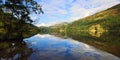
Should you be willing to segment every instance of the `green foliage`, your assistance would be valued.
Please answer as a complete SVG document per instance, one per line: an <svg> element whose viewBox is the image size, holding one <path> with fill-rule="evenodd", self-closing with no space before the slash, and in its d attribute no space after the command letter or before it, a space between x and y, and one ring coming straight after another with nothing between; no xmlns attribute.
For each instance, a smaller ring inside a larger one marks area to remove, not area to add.
<svg viewBox="0 0 120 60"><path fill-rule="evenodd" d="M39 28L39 32L40 34L44 34L49 33L50 28L48 27L40 26Z"/></svg>
<svg viewBox="0 0 120 60"><path fill-rule="evenodd" d="M63 23L57 24L53 26L50 26L49 32L61 33L66 31L67 29L68 23L64 22Z"/></svg>
<svg viewBox="0 0 120 60"><path fill-rule="evenodd" d="M31 12L35 12L36 14L39 13L43 13L41 6L36 2L33 0L4 0L4 3L3 0L0 0L0 33L1 37L0 35L0 40L7 40L20 39L24 39L22 38L27 37L31 35L32 34L36 34L34 33L38 32L38 28L37 27L32 25L31 23L33 22L29 16L29 15Z"/></svg>

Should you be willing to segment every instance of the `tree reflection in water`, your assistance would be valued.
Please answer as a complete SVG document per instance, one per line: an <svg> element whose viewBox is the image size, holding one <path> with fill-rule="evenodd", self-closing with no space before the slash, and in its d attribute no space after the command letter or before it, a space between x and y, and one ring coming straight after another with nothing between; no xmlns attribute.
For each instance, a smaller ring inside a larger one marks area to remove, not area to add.
<svg viewBox="0 0 120 60"><path fill-rule="evenodd" d="M24 43L26 42L13 41L9 42L3 41L5 42L0 42L0 60L28 60L28 58L31 54L32 53L32 49L27 48L26 44Z"/></svg>

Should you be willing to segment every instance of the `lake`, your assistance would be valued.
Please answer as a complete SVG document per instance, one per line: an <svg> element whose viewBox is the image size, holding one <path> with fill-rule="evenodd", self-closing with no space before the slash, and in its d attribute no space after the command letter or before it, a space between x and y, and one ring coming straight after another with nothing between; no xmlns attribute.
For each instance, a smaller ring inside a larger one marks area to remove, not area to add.
<svg viewBox="0 0 120 60"><path fill-rule="evenodd" d="M112 54L102 50L98 49L97 48L82 42L69 38L63 38L57 37L53 35L46 34L40 35L42 34L37 34L29 38L26 38L22 41L24 42L5 42L0 44L0 60L120 60L120 58Z"/></svg>

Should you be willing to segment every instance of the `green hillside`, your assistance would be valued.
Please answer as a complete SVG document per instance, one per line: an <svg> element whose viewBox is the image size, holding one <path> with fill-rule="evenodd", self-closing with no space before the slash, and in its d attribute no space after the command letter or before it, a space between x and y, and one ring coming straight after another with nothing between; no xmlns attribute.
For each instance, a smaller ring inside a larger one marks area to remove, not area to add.
<svg viewBox="0 0 120 60"><path fill-rule="evenodd" d="M69 24L68 26L68 30L69 32L80 31L89 31L91 33L97 33L95 32L100 33L107 31L120 31L120 4L117 5L112 7L104 11L96 13L97 14L92 15L82 19L80 19Z"/></svg>
<svg viewBox="0 0 120 60"><path fill-rule="evenodd" d="M120 4L117 5L112 7L106 10L99 12L95 14L82 19L80 19L70 23L65 23L57 24L53 26L50 26L49 28L50 34L51 32L54 33L65 33L72 34L76 34L80 32L87 32L91 35L93 36L100 37L102 33L103 34L105 32L120 32ZM114 34L117 35L119 35L119 33Z"/></svg>

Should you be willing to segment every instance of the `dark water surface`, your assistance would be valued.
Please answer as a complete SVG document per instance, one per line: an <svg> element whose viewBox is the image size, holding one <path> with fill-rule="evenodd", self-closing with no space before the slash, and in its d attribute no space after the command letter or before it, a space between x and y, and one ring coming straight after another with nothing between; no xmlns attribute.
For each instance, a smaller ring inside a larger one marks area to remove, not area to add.
<svg viewBox="0 0 120 60"><path fill-rule="evenodd" d="M64 39L62 38L47 34L43 35L38 34L36 35L35 35L29 38L24 39L23 42L19 43L20 42L10 42L10 43L8 42L0 43L0 60L120 60L120 58L112 54L102 50L100 50L96 48L85 43L83 43L79 41L69 38Z"/></svg>

